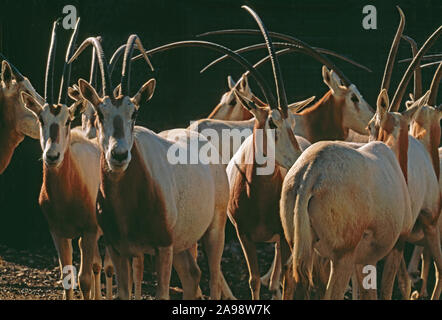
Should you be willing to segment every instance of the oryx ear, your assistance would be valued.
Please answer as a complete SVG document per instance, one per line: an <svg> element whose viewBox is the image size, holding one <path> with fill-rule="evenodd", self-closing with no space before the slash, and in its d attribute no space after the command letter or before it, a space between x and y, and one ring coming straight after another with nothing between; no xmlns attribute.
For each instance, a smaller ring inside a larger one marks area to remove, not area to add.
<svg viewBox="0 0 442 320"><path fill-rule="evenodd" d="M382 90L378 96L377 101L377 112L379 115L381 119L387 111L389 107L389 100L387 91L384 89L382 89Z"/></svg>
<svg viewBox="0 0 442 320"><path fill-rule="evenodd" d="M12 75L12 70L8 62L4 60L3 59L2 66L2 71L1 78L2 80L9 89L9 87L12 81L13 73Z"/></svg>
<svg viewBox="0 0 442 320"><path fill-rule="evenodd" d="M121 84L120 84L116 87L115 88L113 92L114 97L116 97L120 96L121 92Z"/></svg>
<svg viewBox="0 0 442 320"><path fill-rule="evenodd" d="M311 103L316 97L317 96L312 96L312 97L305 99L306 100L296 102L289 105L288 106L289 111L292 113L296 113L301 109Z"/></svg>
<svg viewBox="0 0 442 320"><path fill-rule="evenodd" d="M132 102L137 106L139 106L140 102L143 101L149 101L152 97L154 93L156 85L156 81L153 77L143 85L134 97L131 98Z"/></svg>
<svg viewBox="0 0 442 320"><path fill-rule="evenodd" d="M328 70L326 66L323 66L322 69L323 80L324 82L329 88L332 92L333 95L344 95L346 92L346 87L342 85L342 82L338 75L332 70Z"/></svg>
<svg viewBox="0 0 442 320"><path fill-rule="evenodd" d="M82 97L80 92L77 86L74 85L73 87L69 87L68 90L68 96L75 101L82 100Z"/></svg>
<svg viewBox="0 0 442 320"><path fill-rule="evenodd" d="M81 100L77 100L74 104L69 107L69 112L71 120L73 120L80 116L80 114L85 110L85 106L86 101Z"/></svg>
<svg viewBox="0 0 442 320"><path fill-rule="evenodd" d="M34 97L22 91L21 93L21 97L22 101L27 109L28 109L35 114L34 115L38 118L43 108L34 98Z"/></svg>
<svg viewBox="0 0 442 320"><path fill-rule="evenodd" d="M243 75L241 79L240 85L240 89L241 91L246 92L250 90L248 82L248 76L244 74Z"/></svg>
<svg viewBox="0 0 442 320"><path fill-rule="evenodd" d="M97 107L102 101L102 100L98 95L96 91L88 82L83 79L78 79L78 84L80 92L84 99L88 100L95 107Z"/></svg>
<svg viewBox="0 0 442 320"><path fill-rule="evenodd" d="M431 92L428 90L425 94L411 105L408 109L401 113L405 120L409 123L413 120L418 113L419 110L426 104L427 104L428 99Z"/></svg>
<svg viewBox="0 0 442 320"><path fill-rule="evenodd" d="M227 77L227 81L229 89L231 90L235 87L236 83L235 83L230 75Z"/></svg>

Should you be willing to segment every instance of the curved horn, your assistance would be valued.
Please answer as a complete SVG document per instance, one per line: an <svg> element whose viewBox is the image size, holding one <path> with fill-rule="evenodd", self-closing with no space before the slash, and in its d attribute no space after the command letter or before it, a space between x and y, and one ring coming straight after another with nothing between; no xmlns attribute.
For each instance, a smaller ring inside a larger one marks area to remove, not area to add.
<svg viewBox="0 0 442 320"><path fill-rule="evenodd" d="M266 100L267 104L271 105L271 104L275 105L276 101L267 83L260 73L243 57L237 54L231 50L225 47L215 43L204 41L195 41L181 41L168 44L146 51L146 54L150 56L156 53L165 51L176 48L185 47L201 47L205 48L222 53L223 54L227 54L232 57L233 60L243 66L246 70L250 71L251 74L257 82ZM142 54L140 54L132 58L132 62L141 58L142 58Z"/></svg>
<svg viewBox="0 0 442 320"><path fill-rule="evenodd" d="M122 54L125 51L126 45L125 43L118 48L116 50L112 56L109 63L109 70L110 76L112 76L115 66Z"/></svg>
<svg viewBox="0 0 442 320"><path fill-rule="evenodd" d="M141 53L150 67L152 71L155 71L142 45L140 38L136 34L132 34L128 39L126 45L123 63L121 81L121 95L130 95L130 81L131 61L135 44L136 44L137 48Z"/></svg>
<svg viewBox="0 0 442 320"><path fill-rule="evenodd" d="M441 62L438 67L433 77L432 82L430 88L430 95L428 101L428 105L433 106L435 106L438 92L438 88L442 77L442 62Z"/></svg>
<svg viewBox="0 0 442 320"><path fill-rule="evenodd" d="M95 37L90 37L83 41L83 42L71 58L68 63L72 63L87 46L91 45L95 48L97 57L101 72L103 95L111 97L111 92L108 90L112 90L112 85L108 70L108 65L100 41Z"/></svg>
<svg viewBox="0 0 442 320"><path fill-rule="evenodd" d="M97 86L97 75L98 67L96 59L97 57L95 48L93 46L92 51L91 60L90 75L89 82L95 89ZM97 39L101 44L102 40L101 36L96 36Z"/></svg>
<svg viewBox="0 0 442 320"><path fill-rule="evenodd" d="M417 66L417 67L414 72L414 98L415 100L419 99L422 95L422 74L420 66ZM402 38L407 41L410 45L412 50L412 56L415 57L418 51L416 42L410 37L402 34Z"/></svg>
<svg viewBox="0 0 442 320"><path fill-rule="evenodd" d="M15 78L17 82L23 81L24 79L24 77L16 67L2 54L0 52L0 59L7 61L11 68Z"/></svg>
<svg viewBox="0 0 442 320"><path fill-rule="evenodd" d="M66 104L67 96L67 89L69 85L70 78L71 72L71 64L67 64L70 58L74 51L80 22L80 18L78 18L73 32L66 52L65 63L64 62L63 72L60 85L58 103Z"/></svg>
<svg viewBox="0 0 442 320"><path fill-rule="evenodd" d="M432 54L428 55L424 55L421 59L421 61L430 60L437 60L442 58L442 54ZM407 58L405 59L399 60L398 63L412 62L413 58Z"/></svg>
<svg viewBox="0 0 442 320"><path fill-rule="evenodd" d="M282 75L277 57L276 58L275 52L272 41L264 24L261 19L256 12L247 6L243 5L241 8L245 9L255 20L259 27L264 38L265 42L267 46L273 71L275 84L277 92L278 106L269 106L273 108L279 107L286 113L288 108L288 104L285 90Z"/></svg>
<svg viewBox="0 0 442 320"><path fill-rule="evenodd" d="M372 72L372 70L357 62L353 60L335 52L330 50L321 48L313 47L313 49L322 54L325 54L337 57L338 58L364 70L368 72ZM276 52L276 56L282 55L287 53L298 52L309 55L309 50L302 46L288 43L292 47ZM259 49L266 48L266 44L257 44L245 47L234 51L239 54ZM225 60L229 58L229 56L225 55L213 61L202 69L201 69L200 73L205 72L209 68L220 62ZM274 42L273 44L275 48L280 48L287 43ZM269 55L261 60L263 64L269 60ZM314 55L313 58L317 58Z"/></svg>
<svg viewBox="0 0 442 320"><path fill-rule="evenodd" d="M54 62L56 50L56 33L59 26L59 19L53 23L50 46L48 56L45 76L44 99L49 105L53 105L54 101L53 88L54 66Z"/></svg>
<svg viewBox="0 0 442 320"><path fill-rule="evenodd" d="M423 68L429 67L435 65L437 65L442 62L442 60L438 61L436 61L429 63L428 63L421 65L420 66L421 70Z"/></svg>
<svg viewBox="0 0 442 320"><path fill-rule="evenodd" d="M399 6L396 6L399 12L400 16L400 22L398 28L391 46L385 67L384 74L382 80L381 86L381 90L384 89L388 92L389 87L394 64L402 33L405 26L405 16L403 12Z"/></svg>
<svg viewBox="0 0 442 320"><path fill-rule="evenodd" d="M409 81L412 75L414 70L420 63L420 59L425 53L435 42L442 32L442 26L440 26L426 41L412 61L406 71L402 78L396 91L390 106L390 110L394 112L398 110L404 94Z"/></svg>
<svg viewBox="0 0 442 320"><path fill-rule="evenodd" d="M303 41L288 35L283 34L274 32L269 32L270 36L281 39L295 45L301 46L308 50L308 54L320 61L330 69L334 70L336 74L340 77L343 82L347 87L351 85L351 82L338 67L327 58L321 54L308 44ZM254 35L261 34L259 30L249 29L232 29L228 30L221 30L217 31L207 32L198 36L216 35L225 34L252 34Z"/></svg>

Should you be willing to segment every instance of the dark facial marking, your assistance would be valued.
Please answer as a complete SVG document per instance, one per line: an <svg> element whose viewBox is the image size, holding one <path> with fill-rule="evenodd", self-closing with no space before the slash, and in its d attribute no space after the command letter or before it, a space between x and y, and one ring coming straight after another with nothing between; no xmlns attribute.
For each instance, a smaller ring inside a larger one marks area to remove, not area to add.
<svg viewBox="0 0 442 320"><path fill-rule="evenodd" d="M119 116L115 116L113 121L114 131L113 136L115 139L119 139L124 137L124 127L122 118Z"/></svg>
<svg viewBox="0 0 442 320"><path fill-rule="evenodd" d="M58 144L59 132L59 125L55 123L52 123L49 130L50 132L50 138L52 142L57 142Z"/></svg>

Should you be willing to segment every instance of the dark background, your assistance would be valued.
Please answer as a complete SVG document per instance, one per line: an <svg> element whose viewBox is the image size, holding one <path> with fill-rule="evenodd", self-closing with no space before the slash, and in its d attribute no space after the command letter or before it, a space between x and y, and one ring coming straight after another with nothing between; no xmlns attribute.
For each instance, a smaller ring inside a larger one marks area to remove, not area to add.
<svg viewBox="0 0 442 320"><path fill-rule="evenodd" d="M59 1L40 0L22 1L3 0L0 15L0 51L28 77L39 93L43 94L44 73L52 23L58 17L63 16L62 9L65 4L75 5L81 18L79 42L90 36L102 35L103 47L108 56L133 33L139 34L146 49L175 41L193 39L197 34L212 30L234 28L256 28L254 20L240 6L245 3L255 9L270 30L290 34L316 46L334 50L350 57L372 69L374 73L368 73L336 60L337 64L356 85L369 103L374 106L389 48L400 18L394 5L399 4L406 15L406 25L404 33L415 38L419 46L441 24L442 1L348 1L274 1L264 0L242 1L201 0L183 1L141 1L137 0ZM150 103L142 106L138 123L156 131L187 126L189 121L207 116L227 89L226 78L230 73L236 80L241 74L243 69L231 62L225 62L203 74L199 74L199 69L218 55L205 49L185 48L155 55L152 60L158 71L156 92ZM51 243L46 222L38 206L37 201L41 183L41 150L38 142L27 137L16 151L9 167L0 178L0 243L20 248L31 248ZM288 96L290 102L313 95L322 96L328 89L322 81L320 64L308 57L291 54L280 59ZM209 40L223 44L233 49L257 42L262 42L262 38L250 36L212 36ZM371 3L377 7L377 30L363 30L362 25L362 7ZM88 78L90 55L89 48L73 66L71 83L80 77ZM132 75L132 95L149 77L147 66L141 62L136 62ZM59 35L56 73L59 80L68 39L72 32L61 29ZM396 66L392 82L393 89L407 66L401 64ZM397 59L410 57L410 50L408 44L402 41ZM424 70L424 89L428 88L435 68ZM262 51L256 54L246 54L253 63L266 53ZM442 45L440 40L430 51L441 52ZM270 78L270 67L266 66L261 70ZM262 97L256 86L252 81L252 90ZM114 85L118 83L118 70L113 77Z"/></svg>

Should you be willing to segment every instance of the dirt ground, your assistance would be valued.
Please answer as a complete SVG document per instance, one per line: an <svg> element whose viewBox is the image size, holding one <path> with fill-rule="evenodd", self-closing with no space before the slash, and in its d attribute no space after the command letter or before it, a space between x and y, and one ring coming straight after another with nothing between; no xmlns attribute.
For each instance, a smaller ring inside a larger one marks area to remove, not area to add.
<svg viewBox="0 0 442 320"><path fill-rule="evenodd" d="M61 299L63 290L61 285L57 254L54 247L49 245L38 249L28 250L18 250L0 244L0 300L10 299L19 300L52 300ZM234 295L239 299L250 299L250 292L248 284L248 272L245 260L240 245L236 239L231 238L226 244L223 256L222 267L225 277ZM156 275L153 271L154 260L146 254L144 275L142 285L142 299L151 299L155 296L156 280ZM262 276L267 271L273 258L274 248L272 244L257 244L260 270ZM200 249L198 259L202 274L200 285L204 295L209 295L209 270L204 254ZM173 270L171 282L171 299L182 299L181 286L177 276ZM74 264L78 271L80 258L77 243L73 240L74 256ZM266 287L261 286L261 299L270 299L271 295ZM104 280L106 280L102 272L102 294L105 294ZM75 290L75 298L80 299L79 291ZM346 294L346 299L352 298L349 290ZM397 289L393 298L399 298ZM116 293L115 277L113 292ZM377 277L379 283L380 275Z"/></svg>
<svg viewBox="0 0 442 320"><path fill-rule="evenodd" d="M53 246L44 247L30 251L26 250L19 250L0 245L0 299L8 299L23 300L30 299L47 300L62 299L62 290L57 254ZM226 244L222 263L224 275L234 294L239 299L250 299L250 291L248 285L248 273L247 268L240 245L234 241ZM154 299L156 285L156 276L153 272L153 260L146 254L145 263L145 269L142 286L143 299ZM259 245L259 255L261 274L265 273L269 267L273 257L273 246L269 244ZM198 263L202 271L201 286L204 295L209 295L209 275L208 268L204 254L200 250L199 254ZM180 281L173 271L170 291L172 299L181 299ZM78 247L74 241L74 264L78 269L80 260ZM261 294L262 299L269 299L272 297L266 287L262 287ZM106 280L102 272L102 293L105 293L104 281ZM75 289L75 297L80 298L79 292ZM114 295L116 291L115 278L114 279Z"/></svg>

